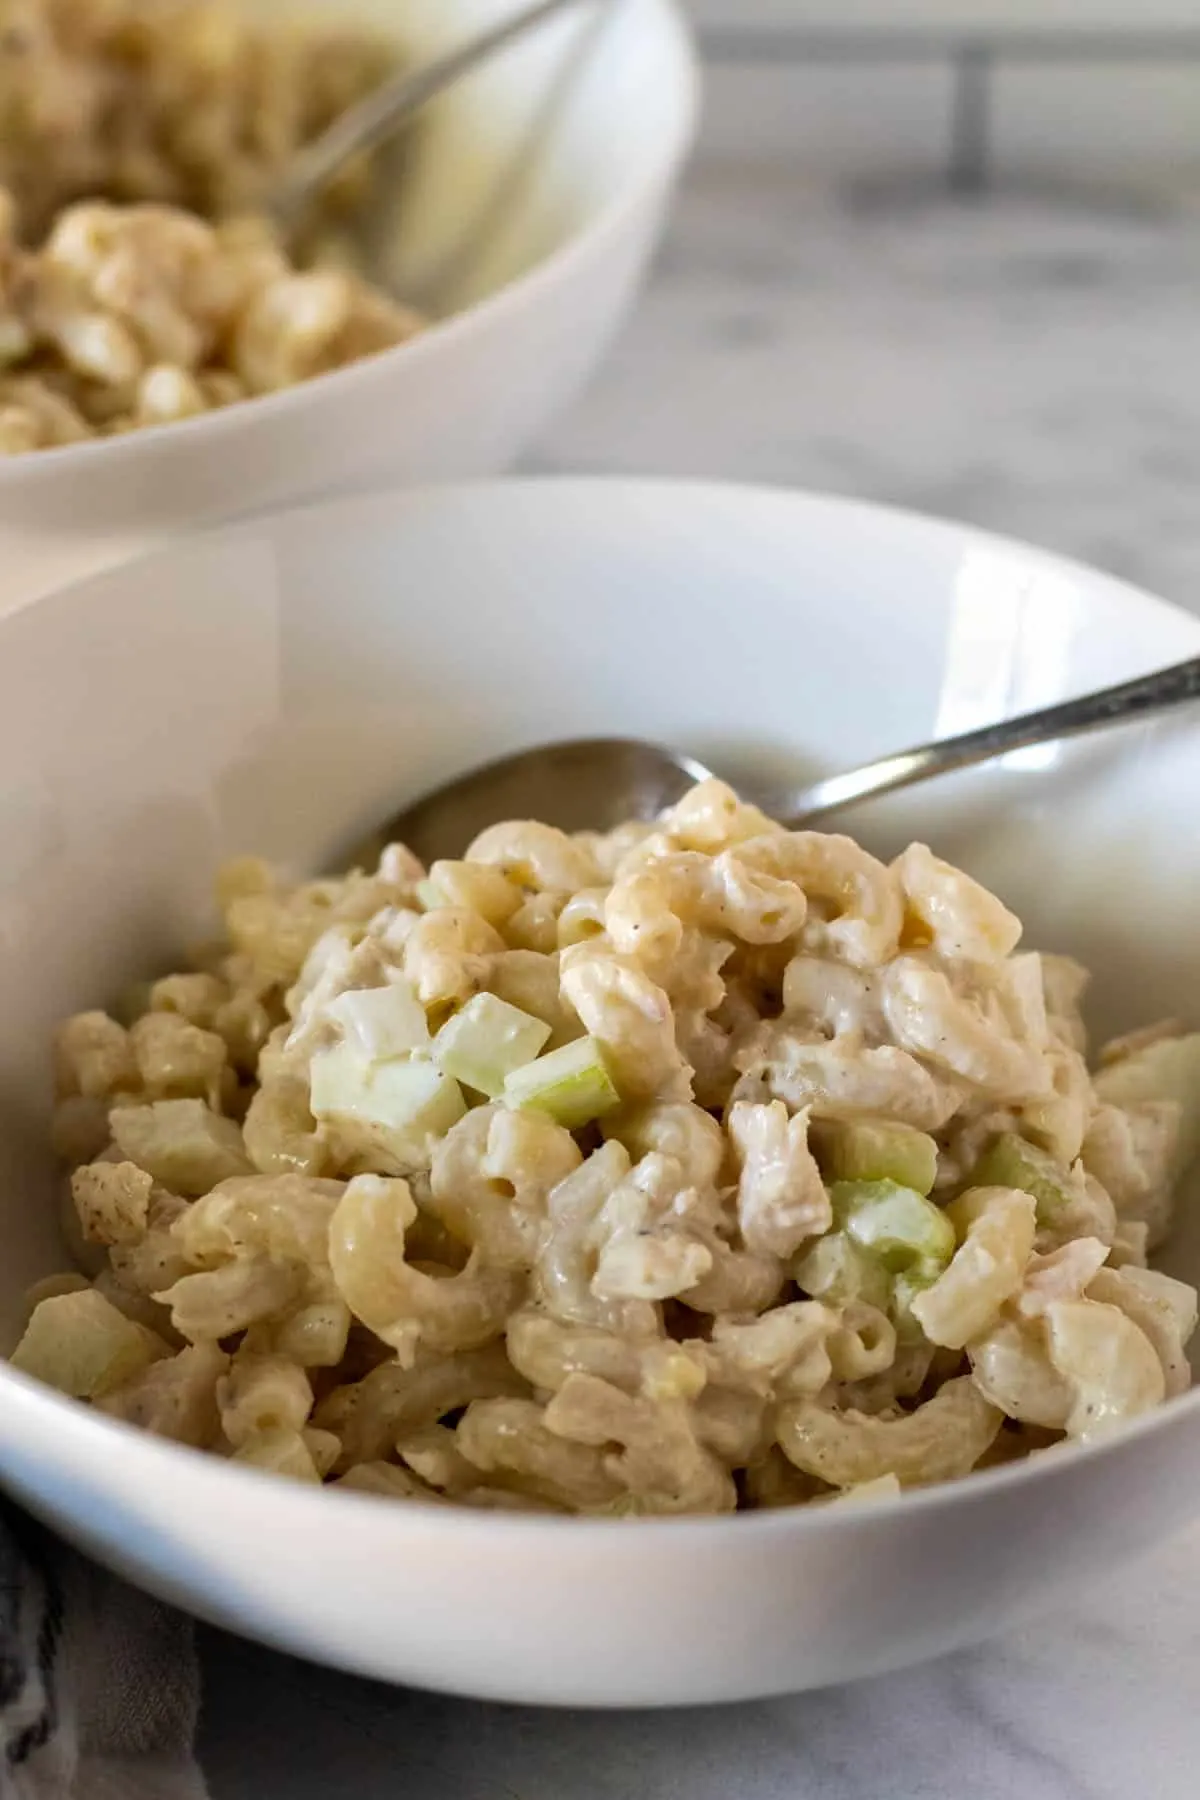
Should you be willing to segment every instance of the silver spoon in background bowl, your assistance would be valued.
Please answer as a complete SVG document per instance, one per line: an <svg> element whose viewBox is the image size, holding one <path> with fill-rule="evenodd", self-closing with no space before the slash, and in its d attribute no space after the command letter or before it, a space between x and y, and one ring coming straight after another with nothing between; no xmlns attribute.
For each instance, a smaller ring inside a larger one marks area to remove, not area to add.
<svg viewBox="0 0 1200 1800"><path fill-rule="evenodd" d="M485 826L513 818L534 818L566 830L608 830L629 819L651 820L714 772L692 757L636 739L602 738L564 741L518 752L456 778L390 818L344 866L373 866L384 844L402 841L427 865L438 858L459 856ZM1130 721L1200 699L1199 656L1121 684L963 734L910 749L795 789L768 807L790 826L802 825L856 802L985 762L1015 750ZM745 799L755 800L753 788L740 787Z"/></svg>
<svg viewBox="0 0 1200 1800"><path fill-rule="evenodd" d="M285 171L264 196L265 209L286 232L298 223L313 200L346 163L362 152L377 150L434 98L482 64L559 14L599 0L539 0L487 29L468 38L438 58L413 69L404 68L342 113L317 137L296 154Z"/></svg>

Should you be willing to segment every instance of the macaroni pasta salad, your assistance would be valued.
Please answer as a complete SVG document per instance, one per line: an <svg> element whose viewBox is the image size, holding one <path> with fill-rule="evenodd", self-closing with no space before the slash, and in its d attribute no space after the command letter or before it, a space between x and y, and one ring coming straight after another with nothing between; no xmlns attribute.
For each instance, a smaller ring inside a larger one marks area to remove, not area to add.
<svg viewBox="0 0 1200 1800"><path fill-rule="evenodd" d="M394 51L360 32L255 26L242 21L226 0L0 0L0 455L53 447L185 418L289 386L404 341L421 327L419 316L370 285L357 270L351 226L372 198L373 164L367 157L349 165L331 186L293 257L260 214L265 191L301 146L392 71Z"/></svg>
<svg viewBox="0 0 1200 1800"><path fill-rule="evenodd" d="M574 837L534 821L499 824L428 872L397 845L371 871L290 885L256 859L233 862L219 878L224 940L132 997L121 1018L80 1013L58 1033L56 1146L72 1170L68 1213L80 1270L38 1288L13 1365L123 1421L258 1468L405 1500L595 1515L708 1513L831 1501L924 1485L1105 1432L1186 1389L1197 1293L1146 1264L1170 1224L1173 1192L1200 1139L1200 1037L1167 1022L1105 1046L1090 1072L1080 1004L1087 974L1068 958L1018 950L1021 925L995 896L917 843L887 866L845 836L785 830L711 780L656 822Z"/></svg>

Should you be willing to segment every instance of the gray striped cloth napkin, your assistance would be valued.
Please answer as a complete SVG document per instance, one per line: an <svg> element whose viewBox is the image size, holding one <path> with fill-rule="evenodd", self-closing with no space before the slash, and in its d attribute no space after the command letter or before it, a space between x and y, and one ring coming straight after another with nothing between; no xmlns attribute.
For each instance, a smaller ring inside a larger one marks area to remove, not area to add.
<svg viewBox="0 0 1200 1800"><path fill-rule="evenodd" d="M15 1510L0 1503L0 1800L207 1800L207 1791L192 1753L199 1708L199 1679L190 1621L118 1581L50 1537Z"/></svg>

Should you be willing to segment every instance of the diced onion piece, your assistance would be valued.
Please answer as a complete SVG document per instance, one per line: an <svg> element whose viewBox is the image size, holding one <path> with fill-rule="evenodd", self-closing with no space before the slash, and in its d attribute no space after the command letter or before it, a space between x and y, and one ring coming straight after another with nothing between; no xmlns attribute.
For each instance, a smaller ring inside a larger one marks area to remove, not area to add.
<svg viewBox="0 0 1200 1800"><path fill-rule="evenodd" d="M569 1130L579 1128L619 1105L620 1097L610 1075L597 1040L587 1035L541 1057L510 1075L504 1087L504 1101L511 1109L542 1111Z"/></svg>
<svg viewBox="0 0 1200 1800"><path fill-rule="evenodd" d="M1161 1271L1127 1266L1121 1272L1121 1281L1150 1303L1163 1307L1171 1317L1182 1343L1186 1345L1196 1330L1199 1297L1196 1289L1188 1283L1169 1276Z"/></svg>
<svg viewBox="0 0 1200 1800"><path fill-rule="evenodd" d="M400 978L383 987L345 992L328 1005L327 1016L341 1026L345 1041L372 1058L381 1060L429 1051L430 1037L425 1011L410 983Z"/></svg>
<svg viewBox="0 0 1200 1800"><path fill-rule="evenodd" d="M933 1202L911 1189L889 1180L836 1183L830 1189L835 1216L853 1242L892 1274L911 1273L920 1278L931 1278L947 1267L957 1245L953 1223Z"/></svg>
<svg viewBox="0 0 1200 1800"><path fill-rule="evenodd" d="M132 1161L171 1193L190 1198L199 1197L225 1179L255 1173L245 1151L241 1128L236 1122L212 1111L204 1102L194 1097L115 1106L108 1117L111 1134L125 1159Z"/></svg>
<svg viewBox="0 0 1200 1800"><path fill-rule="evenodd" d="M66 1272L45 1277L26 1290L23 1301L24 1313L27 1323L40 1304L46 1300L88 1290L92 1284L85 1276L76 1272Z"/></svg>
<svg viewBox="0 0 1200 1800"><path fill-rule="evenodd" d="M367 1150L383 1140L393 1155L408 1149L419 1160L432 1140L442 1137L467 1112L466 1104L456 1080L427 1060L372 1060L346 1042L313 1057L310 1067L310 1107L316 1119L335 1124Z"/></svg>
<svg viewBox="0 0 1200 1800"><path fill-rule="evenodd" d="M432 1055L439 1067L462 1083L494 1100L503 1092L508 1076L536 1060L551 1034L551 1028L542 1021L489 993L478 993L444 1024L434 1041Z"/></svg>
<svg viewBox="0 0 1200 1800"><path fill-rule="evenodd" d="M1104 1102L1127 1109L1148 1101L1175 1101L1181 1110L1171 1177L1180 1177L1200 1152L1200 1032L1183 1036L1161 1039L1099 1071L1094 1080L1096 1092Z"/></svg>
<svg viewBox="0 0 1200 1800"><path fill-rule="evenodd" d="M1035 1199L1039 1226L1049 1226L1075 1198L1065 1171L1046 1151L1029 1143L1014 1133L1004 1133L995 1140L984 1153L973 1172L968 1187L1007 1187L1028 1193Z"/></svg>
<svg viewBox="0 0 1200 1800"><path fill-rule="evenodd" d="M831 1496L826 1504L852 1505L866 1502L899 1497L903 1490L897 1477L889 1472L844 1489Z"/></svg>
<svg viewBox="0 0 1200 1800"><path fill-rule="evenodd" d="M437 885L432 879L427 878L416 884L415 895L420 906L427 912L440 908L446 904L445 899Z"/></svg>
<svg viewBox="0 0 1200 1800"><path fill-rule="evenodd" d="M308 1450L320 1479L331 1473L341 1453L341 1440L333 1433L314 1427L305 1427L300 1434Z"/></svg>
<svg viewBox="0 0 1200 1800"><path fill-rule="evenodd" d="M929 1195L937 1174L937 1146L932 1137L906 1124L883 1120L864 1119L852 1121L828 1120L813 1124L812 1141L824 1175L834 1181L891 1181L922 1195Z"/></svg>
<svg viewBox="0 0 1200 1800"><path fill-rule="evenodd" d="M855 1301L862 1301L885 1311L888 1303L889 1285L886 1271L851 1240L844 1231L830 1231L818 1240L793 1269L794 1279L804 1292L833 1306L843 1306Z"/></svg>
<svg viewBox="0 0 1200 1800"><path fill-rule="evenodd" d="M309 1483L319 1483L321 1479L311 1450L300 1430L277 1426L255 1434L235 1451L231 1460Z"/></svg>
<svg viewBox="0 0 1200 1800"><path fill-rule="evenodd" d="M147 1328L132 1321L92 1288L43 1300L35 1308L25 1332L10 1360L13 1367L41 1380L63 1393L82 1399L94 1399L138 1375L167 1352L167 1346Z"/></svg>

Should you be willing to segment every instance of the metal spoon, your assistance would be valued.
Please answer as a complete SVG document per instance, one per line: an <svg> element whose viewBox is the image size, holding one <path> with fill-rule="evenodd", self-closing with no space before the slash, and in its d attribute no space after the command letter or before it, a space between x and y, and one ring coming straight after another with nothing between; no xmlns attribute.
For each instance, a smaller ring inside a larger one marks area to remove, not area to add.
<svg viewBox="0 0 1200 1800"><path fill-rule="evenodd" d="M439 58L414 70L403 70L342 113L321 135L304 147L266 197L266 210L286 228L295 224L315 197L346 162L361 152L375 150L431 100L478 65L561 12L580 4L582 0L540 0L452 49Z"/></svg>
<svg viewBox="0 0 1200 1800"><path fill-rule="evenodd" d="M608 829L628 819L652 819L712 772L694 758L639 740L612 738L560 742L513 754L451 781L391 818L353 858L357 866L368 866L387 842L405 842L426 864L439 857L460 855L483 827L504 819L535 818L567 830ZM1125 683L948 739L931 742L808 785L770 801L766 809L794 826L850 804L995 758L1007 752L1162 711L1200 697L1199 656Z"/></svg>

